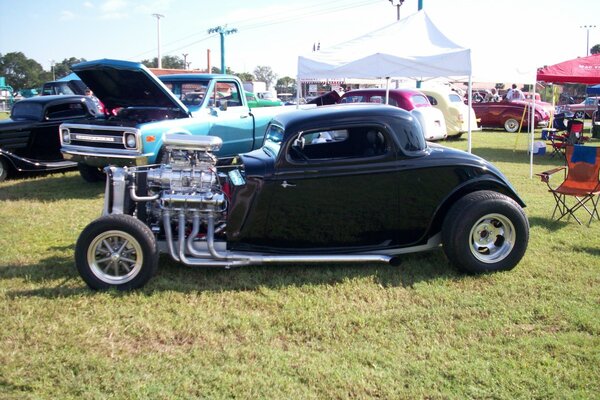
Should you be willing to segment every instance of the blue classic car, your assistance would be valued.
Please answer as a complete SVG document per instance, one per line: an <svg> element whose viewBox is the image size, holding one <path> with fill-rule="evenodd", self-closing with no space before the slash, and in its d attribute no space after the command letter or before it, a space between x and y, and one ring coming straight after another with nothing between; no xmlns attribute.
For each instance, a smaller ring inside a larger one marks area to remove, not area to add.
<svg viewBox="0 0 600 400"><path fill-rule="evenodd" d="M237 76L212 74L187 74L165 75L160 80L141 64L127 61L104 59L77 64L71 67L104 105L104 118L89 124L71 123L61 125L61 136L62 151L65 158L77 162L82 177L87 181L93 182L105 179L102 169L108 165L139 165L163 162L166 151L163 142L164 133L177 133L185 135L213 135L223 139L223 145L219 152L221 158L258 148L262 145L266 126L272 117L285 107L268 107L257 109L250 109L244 96L242 83Z"/></svg>
<svg viewBox="0 0 600 400"><path fill-rule="evenodd" d="M223 142L219 137L166 134L164 140L170 163L161 165L109 169L103 216L89 224L80 235L76 245L75 262L81 276L92 289L130 289L144 286L157 268L161 250L185 265L223 268L253 264L277 263L394 263L401 254L435 249L442 245L448 258L458 269L471 273L509 270L515 267L526 251L530 226L522 208L524 204L498 169L477 156L426 142L419 124L413 115L396 107L369 104L328 106L282 114L271 120L263 147L235 158L231 164L218 167L214 154Z"/></svg>

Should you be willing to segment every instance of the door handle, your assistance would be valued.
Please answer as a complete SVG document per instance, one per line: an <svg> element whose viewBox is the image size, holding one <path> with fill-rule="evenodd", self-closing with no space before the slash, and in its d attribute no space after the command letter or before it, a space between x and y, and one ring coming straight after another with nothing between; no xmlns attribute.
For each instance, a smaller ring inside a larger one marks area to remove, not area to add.
<svg viewBox="0 0 600 400"><path fill-rule="evenodd" d="M289 183L285 180L281 183L281 186L284 188L290 187L294 187L297 185Z"/></svg>
<svg viewBox="0 0 600 400"><path fill-rule="evenodd" d="M248 118L250 116L243 114L241 116L240 114L240 119Z"/></svg>

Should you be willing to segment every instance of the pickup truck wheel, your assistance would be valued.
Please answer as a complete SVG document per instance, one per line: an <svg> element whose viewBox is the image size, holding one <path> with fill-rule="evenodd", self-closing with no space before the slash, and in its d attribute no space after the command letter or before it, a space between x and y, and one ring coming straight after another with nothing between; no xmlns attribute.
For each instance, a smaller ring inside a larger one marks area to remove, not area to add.
<svg viewBox="0 0 600 400"><path fill-rule="evenodd" d="M124 214L114 214L101 217L90 223L82 232L77 241L75 251L75 261L77 269L81 277L92 290L104 290L114 288L121 290L128 290L141 287L149 280L156 270L158 262L158 247L154 236L149 227L134 217Z"/></svg>
<svg viewBox="0 0 600 400"><path fill-rule="evenodd" d="M443 248L449 260L461 271L469 273L479 273L510 270L516 266L523 256L527 247L529 236L529 223L522 208L512 199L500 193L491 191L479 191L468 194L455 203L450 210L445 219L442 230L442 236Z"/></svg>
<svg viewBox="0 0 600 400"><path fill-rule="evenodd" d="M8 164L3 157L0 157L0 182L4 181L7 178L8 174Z"/></svg>
<svg viewBox="0 0 600 400"><path fill-rule="evenodd" d="M89 166L85 164L78 163L78 168L80 175L85 181L90 183L94 183L105 180L106 176L102 169L98 167Z"/></svg>
<svg viewBox="0 0 600 400"><path fill-rule="evenodd" d="M511 132L512 133L517 132L518 129L520 124L519 123L516 119L512 118L509 119L504 122L504 127L507 132Z"/></svg>

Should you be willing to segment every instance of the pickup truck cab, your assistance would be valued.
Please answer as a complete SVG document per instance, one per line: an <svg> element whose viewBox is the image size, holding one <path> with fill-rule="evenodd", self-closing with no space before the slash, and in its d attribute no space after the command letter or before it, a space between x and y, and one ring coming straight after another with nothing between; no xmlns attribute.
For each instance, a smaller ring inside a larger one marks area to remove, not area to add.
<svg viewBox="0 0 600 400"><path fill-rule="evenodd" d="M223 140L223 145L217 155L222 159L255 149L262 146L266 127L271 118L285 107L264 108L258 111L248 107L241 81L235 76L211 74L187 74L163 76L161 80L141 64L127 61L103 59L74 65L72 69L105 105L105 117L88 124L66 123L60 127L61 150L65 159L78 162L81 176L88 181L104 180L102 168L108 165L129 166L159 163L164 160L163 136L167 133L219 136Z"/></svg>

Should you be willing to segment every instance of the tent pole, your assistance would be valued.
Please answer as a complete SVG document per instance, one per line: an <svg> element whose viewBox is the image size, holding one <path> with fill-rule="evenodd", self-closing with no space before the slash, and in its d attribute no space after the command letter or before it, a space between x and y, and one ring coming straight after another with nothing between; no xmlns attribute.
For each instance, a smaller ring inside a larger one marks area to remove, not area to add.
<svg viewBox="0 0 600 400"><path fill-rule="evenodd" d="M472 137L471 120L472 98L472 74L469 75L468 86L468 139L468 152L471 153L472 151Z"/></svg>
<svg viewBox="0 0 600 400"><path fill-rule="evenodd" d="M533 178L533 156L534 144L535 122L535 117L536 103L535 99L537 79L533 85L532 94L533 98L531 104L532 110L529 123L530 129L530 179Z"/></svg>
<svg viewBox="0 0 600 400"><path fill-rule="evenodd" d="M386 93L385 104L388 105L389 103L389 89L390 77L386 77Z"/></svg>
<svg viewBox="0 0 600 400"><path fill-rule="evenodd" d="M299 108L300 106L300 102L302 86L299 74L297 77L297 89L296 104L296 108Z"/></svg>

